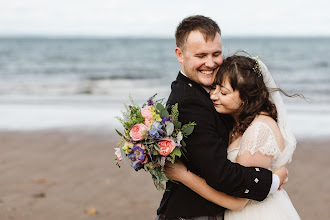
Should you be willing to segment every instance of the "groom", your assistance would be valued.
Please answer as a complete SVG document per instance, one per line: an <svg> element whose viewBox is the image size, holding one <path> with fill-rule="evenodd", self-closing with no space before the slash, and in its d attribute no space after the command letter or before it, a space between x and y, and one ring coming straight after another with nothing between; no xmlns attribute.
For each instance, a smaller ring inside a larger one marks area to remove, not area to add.
<svg viewBox="0 0 330 220"><path fill-rule="evenodd" d="M227 160L227 151L230 121L227 117L216 112L208 93L208 89L213 83L216 74L223 61L222 52L221 32L216 22L207 17L198 15L185 18L178 26L175 35L177 47L175 51L178 60L181 64L181 70L172 85L172 90L167 103L171 105L178 103L180 113L179 120L184 124L195 121L197 125L193 133L185 140L187 144L187 152L182 160L189 170L205 179L210 186L229 195L261 201L266 198L270 190L275 192L286 175L283 171L279 173L281 181L278 176L263 168L251 167L245 167ZM223 219L225 208L216 205L206 200L182 184L167 182L167 189L163 196L160 206L157 211L157 219Z"/></svg>

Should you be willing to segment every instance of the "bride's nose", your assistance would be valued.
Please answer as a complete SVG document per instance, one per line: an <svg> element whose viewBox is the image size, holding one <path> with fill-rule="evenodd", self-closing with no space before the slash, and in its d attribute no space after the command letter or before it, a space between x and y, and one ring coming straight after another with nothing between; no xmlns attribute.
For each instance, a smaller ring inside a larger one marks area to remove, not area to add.
<svg viewBox="0 0 330 220"><path fill-rule="evenodd" d="M219 99L218 94L217 92L216 94L216 90L211 90L210 93L210 99L213 101L215 101Z"/></svg>

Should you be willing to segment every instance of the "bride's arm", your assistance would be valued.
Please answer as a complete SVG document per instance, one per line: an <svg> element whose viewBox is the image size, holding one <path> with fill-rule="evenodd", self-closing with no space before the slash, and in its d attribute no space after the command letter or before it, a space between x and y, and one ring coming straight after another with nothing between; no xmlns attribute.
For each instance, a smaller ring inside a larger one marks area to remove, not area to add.
<svg viewBox="0 0 330 220"><path fill-rule="evenodd" d="M244 208L248 201L248 199L241 198L230 196L222 192L216 190L208 185L204 179L189 171L187 169L183 163L178 161L173 164L169 162L166 165L165 171L168 178L180 182L204 198L218 205L226 208L232 210L236 211ZM261 152L257 152L252 155L249 151L244 151L243 153L237 156L236 161L242 165L247 167L254 166L258 167L269 168L272 160L272 156L263 155Z"/></svg>
<svg viewBox="0 0 330 220"><path fill-rule="evenodd" d="M224 207L228 209L237 211L241 209L245 206L248 201L248 199L234 197L218 191L209 186L204 179L189 171L187 169L182 162L177 161L177 162L173 164L169 162L166 165L165 171L168 178L180 182L204 198L220 206Z"/></svg>

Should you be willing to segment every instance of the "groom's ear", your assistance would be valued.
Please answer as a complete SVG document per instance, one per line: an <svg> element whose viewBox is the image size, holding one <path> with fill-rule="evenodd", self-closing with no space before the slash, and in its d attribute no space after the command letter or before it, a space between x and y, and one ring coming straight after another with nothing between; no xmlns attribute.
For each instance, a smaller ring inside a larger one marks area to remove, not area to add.
<svg viewBox="0 0 330 220"><path fill-rule="evenodd" d="M176 47L175 50L176 55L178 60L182 65L183 62L183 54L182 50L178 47Z"/></svg>

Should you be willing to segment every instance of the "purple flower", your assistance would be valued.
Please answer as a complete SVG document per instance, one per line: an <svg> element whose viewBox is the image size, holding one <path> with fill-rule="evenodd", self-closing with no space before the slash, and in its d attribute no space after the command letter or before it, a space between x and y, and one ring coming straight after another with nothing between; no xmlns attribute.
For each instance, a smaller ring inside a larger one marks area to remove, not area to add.
<svg viewBox="0 0 330 220"><path fill-rule="evenodd" d="M145 154L140 154L140 156L137 156L137 160L141 162L143 162L145 160L146 156Z"/></svg>
<svg viewBox="0 0 330 220"><path fill-rule="evenodd" d="M135 161L135 160L142 164L145 164L146 163L148 159L145 153L145 149L144 145L140 144L135 144L137 145L134 145L132 149L133 153L135 159L131 161Z"/></svg>
<svg viewBox="0 0 330 220"><path fill-rule="evenodd" d="M161 157L161 164L159 164L163 167L164 165L165 167L166 157L162 156L164 157Z"/></svg>
<svg viewBox="0 0 330 220"><path fill-rule="evenodd" d="M164 115L162 118L162 123L164 124L168 124L165 122L171 122L171 119L170 118L166 118Z"/></svg>
<svg viewBox="0 0 330 220"><path fill-rule="evenodd" d="M131 120L127 117L125 115L123 119L124 121L125 122L129 122Z"/></svg>
<svg viewBox="0 0 330 220"><path fill-rule="evenodd" d="M148 102L148 106L152 106L153 105L153 101L152 98L150 98L146 101Z"/></svg>

